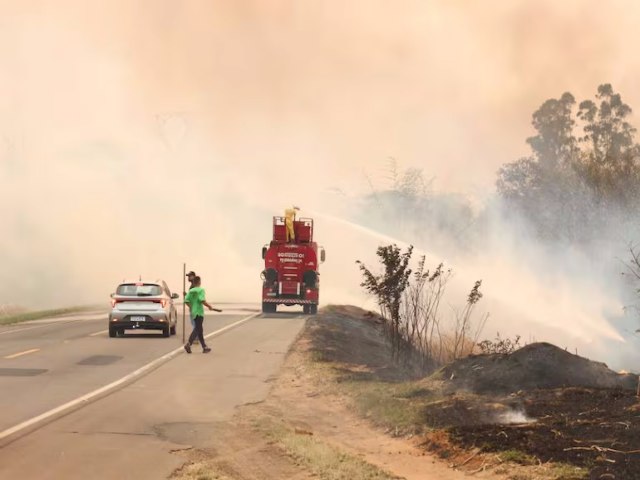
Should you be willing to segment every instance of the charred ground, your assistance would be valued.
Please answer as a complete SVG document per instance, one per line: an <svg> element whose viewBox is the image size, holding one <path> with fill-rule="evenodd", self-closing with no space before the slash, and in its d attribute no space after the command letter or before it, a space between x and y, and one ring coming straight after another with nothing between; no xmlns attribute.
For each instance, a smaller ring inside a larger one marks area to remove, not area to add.
<svg viewBox="0 0 640 480"><path fill-rule="evenodd" d="M524 461L562 462L584 467L589 470L589 479L640 479L640 429L638 399L633 391L617 389L602 389L570 387L556 389L521 392L516 395L517 402L521 405L524 414L533 421L513 424L492 424L460 425L449 428L450 437L455 443L468 448L478 447L487 452L521 451L530 458L523 457Z"/></svg>
<svg viewBox="0 0 640 480"><path fill-rule="evenodd" d="M310 322L307 330L311 351L316 361L330 365L338 383L351 395L356 409L375 424L396 435L410 436L425 449L437 453L456 466L474 455L464 468L504 471L507 462L516 462L535 472L534 476L515 476L510 478L605 479L640 479L640 402L634 392L639 378L634 375L621 375L608 369L606 365L572 354L547 343L530 344L511 354L478 355L465 358L448 365L429 376L423 376L410 365L397 365L392 362L376 315L349 307L331 307ZM560 470L540 470L552 464L562 465Z"/></svg>

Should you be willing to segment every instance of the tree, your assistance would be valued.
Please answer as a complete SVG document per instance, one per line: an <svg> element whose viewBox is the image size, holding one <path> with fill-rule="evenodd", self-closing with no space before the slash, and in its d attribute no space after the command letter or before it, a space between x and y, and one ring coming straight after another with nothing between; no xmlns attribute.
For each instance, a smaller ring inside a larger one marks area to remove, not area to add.
<svg viewBox="0 0 640 480"><path fill-rule="evenodd" d="M584 122L584 135L580 140L587 148L578 167L581 175L592 190L596 201L605 207L614 205L629 208L638 202L638 180L640 176L640 167L638 163L640 149L634 140L636 129L626 120L633 110L622 101L620 94L615 93L609 83L599 87L596 97L600 104L589 100L581 102L577 117Z"/></svg>
<svg viewBox="0 0 640 480"><path fill-rule="evenodd" d="M575 99L570 93L565 93L558 99L549 99L533 114L532 124L537 133L526 140L533 154L503 167L498 171L497 189L500 195L512 205L530 221L542 237L555 239L560 235L574 237L573 232L567 230L567 224L563 223L566 216L562 211L572 204L569 198L575 191L576 183L573 168L579 155L578 140L573 134L575 121L572 115Z"/></svg>
<svg viewBox="0 0 640 480"><path fill-rule="evenodd" d="M498 172L497 188L500 195L511 202L524 206L535 196L535 192L541 188L540 182L541 178L539 165L533 157L524 157L515 162L503 165Z"/></svg>
<svg viewBox="0 0 640 480"><path fill-rule="evenodd" d="M396 244L378 247L376 253L383 267L382 273L376 275L369 270L363 262L357 261L364 278L361 286L368 292L376 297L382 316L390 320L392 341L394 352L398 353L401 341L400 330L400 313L402 298L405 291L409 284L409 279L412 272L409 265L413 250L413 246L409 246L406 252L402 253Z"/></svg>
<svg viewBox="0 0 640 480"><path fill-rule="evenodd" d="M620 95L614 92L610 84L599 85L596 99L600 101L599 105L589 99L580 103L577 117L585 123L583 129L585 134L579 141L589 144L589 158L598 165L614 164L630 154L638 154L638 147L633 140L636 130L626 119L632 112L632 108L623 102Z"/></svg>
<svg viewBox="0 0 640 480"><path fill-rule="evenodd" d="M533 151L535 161L540 165L541 169L540 173L553 171L572 162L578 152L578 142L573 133L575 122L572 115L575 99L571 93L566 92L558 99L548 99L533 115L532 124L537 132L535 136L528 138L527 142Z"/></svg>

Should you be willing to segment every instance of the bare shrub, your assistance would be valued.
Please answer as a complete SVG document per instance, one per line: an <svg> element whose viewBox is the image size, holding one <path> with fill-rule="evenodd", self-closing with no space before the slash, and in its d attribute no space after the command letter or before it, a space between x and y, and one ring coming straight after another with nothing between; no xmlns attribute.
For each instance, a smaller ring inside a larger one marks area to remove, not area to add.
<svg viewBox="0 0 640 480"><path fill-rule="evenodd" d="M411 273L409 264L414 246L409 247L406 253L402 253L400 248L396 244L379 247L376 252L383 267L383 273L375 275L361 262L357 261L363 274L364 280L360 285L377 298L382 317L385 318L392 344L394 356L399 356L401 347L403 327L400 312L404 292L408 286Z"/></svg>
<svg viewBox="0 0 640 480"><path fill-rule="evenodd" d="M474 347L485 325L488 318L488 314L483 315L478 322L472 322L472 314L475 307L483 295L480 291L481 280L477 280L467 298L467 302L462 310L454 309L455 323L453 352L453 359L457 359L472 353Z"/></svg>
<svg viewBox="0 0 640 480"><path fill-rule="evenodd" d="M516 335L512 341L510 338L501 338L499 331L496 335L495 340L484 340L477 344L482 354L510 354L524 346L520 344L521 335Z"/></svg>
<svg viewBox="0 0 640 480"><path fill-rule="evenodd" d="M483 314L479 319L474 316L475 307L482 297L480 290L481 281L476 281L467 298L465 306L461 310L452 309L454 315L445 319L441 314L441 306L452 271L441 263L432 271L426 269L426 257L421 256L414 271L409 267L413 250L411 245L404 254L397 245L389 245L378 248L377 252L383 272L376 274L372 273L364 263L357 261L363 276L362 287L376 298L396 360L416 364L424 371L430 370L446 362L472 353L488 316Z"/></svg>

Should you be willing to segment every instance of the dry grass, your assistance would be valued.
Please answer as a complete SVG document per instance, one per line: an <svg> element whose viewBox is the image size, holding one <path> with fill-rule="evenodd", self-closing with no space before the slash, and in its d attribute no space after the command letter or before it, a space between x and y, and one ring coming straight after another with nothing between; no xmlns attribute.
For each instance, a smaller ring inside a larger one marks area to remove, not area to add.
<svg viewBox="0 0 640 480"><path fill-rule="evenodd" d="M95 306L76 306L74 307L62 308L27 312L4 315L0 315L0 325L5 325L40 319L60 317L62 316L90 311L96 308Z"/></svg>
<svg viewBox="0 0 640 480"><path fill-rule="evenodd" d="M264 417L256 422L256 427L264 434L277 444L300 465L311 471L314 475L323 480L392 480L398 478L354 456L348 454L334 446L315 438L310 432L300 432L270 418Z"/></svg>
<svg viewBox="0 0 640 480"><path fill-rule="evenodd" d="M215 472L213 466L206 462L195 462L193 463L188 463L177 471L171 476L172 480L233 480L232 478L220 473Z"/></svg>

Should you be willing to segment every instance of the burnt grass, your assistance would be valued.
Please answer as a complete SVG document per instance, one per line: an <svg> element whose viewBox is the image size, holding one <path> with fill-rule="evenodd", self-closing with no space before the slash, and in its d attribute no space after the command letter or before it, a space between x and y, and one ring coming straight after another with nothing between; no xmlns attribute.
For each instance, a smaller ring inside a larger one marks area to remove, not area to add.
<svg viewBox="0 0 640 480"><path fill-rule="evenodd" d="M517 450L536 457L542 462L563 462L587 468L590 472L590 479L640 479L640 415L639 402L633 391L616 389L596 389L571 387L567 388L521 392L518 396L526 416L535 419L532 423L506 424L459 425L448 429L451 439L464 447L478 447L487 452L498 452Z"/></svg>
<svg viewBox="0 0 640 480"><path fill-rule="evenodd" d="M640 401L636 395L637 375L619 374L609 369L605 364L574 355L548 343L538 343L526 346L510 354L497 354L466 357L446 366L433 376L443 379L445 392L450 394L449 399L437 409L427 408L425 414L428 423L447 428L452 441L465 448L479 447L486 452L520 451L543 462L561 462L587 468L594 479L640 479ZM522 417L512 419L524 423L508 424L497 413L519 412ZM503 406L498 412L491 412L486 405ZM471 392L467 396L459 392Z"/></svg>
<svg viewBox="0 0 640 480"><path fill-rule="evenodd" d="M495 454L521 452L527 460L537 463L556 462L585 468L589 473L586 478L604 480L640 480L640 400L636 395L637 376L620 375L610 370L604 364L570 354L550 344L533 344L509 355L471 356L448 365L429 377L420 376L414 371L399 368L391 362L376 318L358 309L333 307L326 310L309 324L313 348L319 361L335 364L338 381L378 382L388 386L379 391L393 390L397 382L410 382L411 387L403 397L404 405L418 408L416 432L421 429L426 433L423 447L448 458L454 450L467 451L478 447L482 453Z"/></svg>

